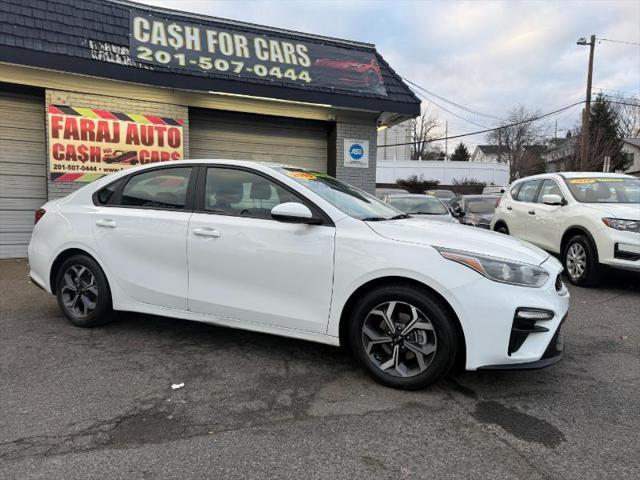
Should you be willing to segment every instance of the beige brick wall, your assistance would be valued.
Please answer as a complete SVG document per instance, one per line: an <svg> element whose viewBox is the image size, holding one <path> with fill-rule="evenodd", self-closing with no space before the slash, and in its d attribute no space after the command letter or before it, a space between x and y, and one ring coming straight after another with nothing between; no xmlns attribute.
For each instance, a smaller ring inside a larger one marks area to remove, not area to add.
<svg viewBox="0 0 640 480"><path fill-rule="evenodd" d="M58 105L63 105L75 107L94 108L127 113L145 114L175 118L182 118L186 121L183 131L184 137L184 152L185 158L189 158L189 143L188 108L184 106L130 99L125 97L119 97L60 90L47 89L45 93L46 107L51 104ZM48 198L53 199L62 197L82 187L85 183L63 182L53 182L48 180Z"/></svg>

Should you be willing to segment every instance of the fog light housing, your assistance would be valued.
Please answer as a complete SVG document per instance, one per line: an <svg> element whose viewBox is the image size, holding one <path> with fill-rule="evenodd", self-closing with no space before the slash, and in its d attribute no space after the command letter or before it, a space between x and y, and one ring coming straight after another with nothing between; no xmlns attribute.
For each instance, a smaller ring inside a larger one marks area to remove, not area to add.
<svg viewBox="0 0 640 480"><path fill-rule="evenodd" d="M517 309L515 313L510 336L508 348L508 356L520 349L527 337L532 333L549 332L548 328L535 324L539 321L546 321L551 320L554 316L554 312L549 310L534 308L528 308L525 307Z"/></svg>

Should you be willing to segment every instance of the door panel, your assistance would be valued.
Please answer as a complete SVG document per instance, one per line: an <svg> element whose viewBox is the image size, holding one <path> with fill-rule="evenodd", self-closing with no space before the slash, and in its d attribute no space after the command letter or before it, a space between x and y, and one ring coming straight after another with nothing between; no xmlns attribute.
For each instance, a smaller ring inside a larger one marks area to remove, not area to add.
<svg viewBox="0 0 640 480"><path fill-rule="evenodd" d="M332 290L335 228L327 225L309 225L278 222L270 218L270 208L285 201L302 201L289 192L262 176L249 172L223 168L209 168L204 194L206 198L202 209L211 213L194 213L190 223L187 243L189 267L189 310L196 312L250 322L320 333L326 333Z"/></svg>
<svg viewBox="0 0 640 480"><path fill-rule="evenodd" d="M155 169L132 175L115 189L109 186L100 191L96 197L98 202L105 203L94 216L93 230L100 254L118 284L132 300L182 310L187 310L188 276L186 249L187 230L192 212L187 191L193 190L194 183L190 176L193 169L189 167L176 167Z"/></svg>
<svg viewBox="0 0 640 480"><path fill-rule="evenodd" d="M183 310L187 310L187 284L188 280L186 250L187 229L192 212L176 211L148 210L131 208L103 207L94 216L94 233L101 256L120 287L134 300L154 305Z"/></svg>
<svg viewBox="0 0 640 480"><path fill-rule="evenodd" d="M545 179L538 194L537 202L532 208L535 213L533 218L528 225L527 234L528 240L541 248L559 253L559 249L561 232L561 225L567 209L558 205L545 205L542 201L543 196L547 194L556 194L563 197L562 192L554 180L550 179Z"/></svg>
<svg viewBox="0 0 640 480"><path fill-rule="evenodd" d="M513 221L509 226L510 234L524 240L529 240L528 224L533 220L533 214L529 213L535 209L537 194L541 181L539 180L529 181L524 183L518 192L517 198L511 204L513 215Z"/></svg>

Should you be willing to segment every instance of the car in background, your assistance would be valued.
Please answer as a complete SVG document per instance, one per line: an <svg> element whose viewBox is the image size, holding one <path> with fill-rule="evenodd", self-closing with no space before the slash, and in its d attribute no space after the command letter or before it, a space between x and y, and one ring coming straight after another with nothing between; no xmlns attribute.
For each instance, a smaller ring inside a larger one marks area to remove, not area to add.
<svg viewBox="0 0 640 480"><path fill-rule="evenodd" d="M501 197L496 195L461 195L452 199L449 205L449 208L452 214L461 224L468 225L485 229L490 229L490 225L493 218L497 203Z"/></svg>
<svg viewBox="0 0 640 480"><path fill-rule="evenodd" d="M321 69L330 72L332 76L337 76L339 81L354 85L364 85L373 87L377 87L383 85L383 80L379 65L374 57L370 62L366 63L353 60L339 60L327 58L322 58L315 61L314 66L317 69Z"/></svg>
<svg viewBox="0 0 640 480"><path fill-rule="evenodd" d="M402 194L398 195L391 195L387 196L386 203L401 211L414 217L418 217L436 221L455 223L459 223L457 219L453 217L448 209L440 199L432 196L417 194Z"/></svg>
<svg viewBox="0 0 640 480"><path fill-rule="evenodd" d="M105 163L109 164L113 163L117 163L131 165L135 165L139 163L136 151L128 151L116 150L111 153L105 154L102 160Z"/></svg>
<svg viewBox="0 0 640 480"><path fill-rule="evenodd" d="M376 188L375 192L375 196L380 199L386 202L386 200L389 196L401 194L410 194L407 190L392 188Z"/></svg>
<svg viewBox="0 0 640 480"><path fill-rule="evenodd" d="M566 172L536 175L516 181L502 198L491 226L493 230L520 238L548 251L560 255L570 281L577 285L586 286L598 284L602 266L625 269L640 272L640 179L629 175L597 172Z"/></svg>
<svg viewBox="0 0 640 480"><path fill-rule="evenodd" d="M129 311L192 320L350 348L362 366L379 382L397 388L418 389L436 382L459 360L467 369L540 368L559 361L562 355L561 327L569 308L569 293L558 279L563 266L545 251L514 238L447 223L440 224L409 216L369 194L325 174L301 168L234 160L179 160L133 167L101 178L60 199L49 201L36 211L34 229L28 251L31 280L57 298L60 309L70 322L80 327L96 327L112 320L114 311Z"/></svg>
<svg viewBox="0 0 640 480"><path fill-rule="evenodd" d="M430 190L425 190L424 194L436 197L443 201L446 206L449 206L450 201L457 195L452 190L444 189L432 189Z"/></svg>
<svg viewBox="0 0 640 480"><path fill-rule="evenodd" d="M508 188L508 185L498 186L493 185L489 185L484 187L482 193L484 195L493 194L497 195L501 195L505 193Z"/></svg>

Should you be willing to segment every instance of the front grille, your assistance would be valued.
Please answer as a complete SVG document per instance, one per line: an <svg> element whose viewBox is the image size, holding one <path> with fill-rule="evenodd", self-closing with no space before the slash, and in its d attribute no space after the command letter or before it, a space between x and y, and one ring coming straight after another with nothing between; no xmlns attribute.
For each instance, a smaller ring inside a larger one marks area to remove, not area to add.
<svg viewBox="0 0 640 480"><path fill-rule="evenodd" d="M555 281L555 288L557 292L559 292L563 290L564 285L562 279L561 274L558 274Z"/></svg>

